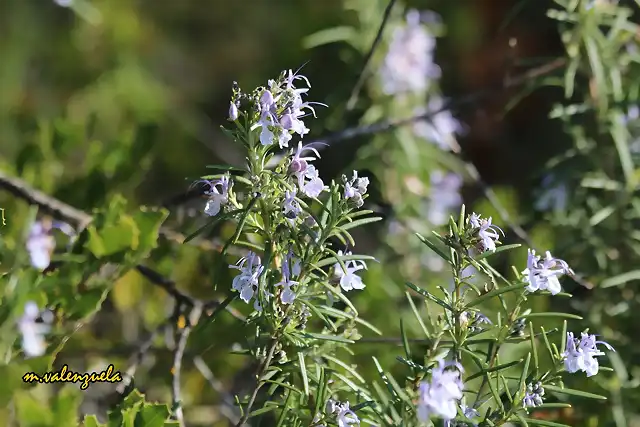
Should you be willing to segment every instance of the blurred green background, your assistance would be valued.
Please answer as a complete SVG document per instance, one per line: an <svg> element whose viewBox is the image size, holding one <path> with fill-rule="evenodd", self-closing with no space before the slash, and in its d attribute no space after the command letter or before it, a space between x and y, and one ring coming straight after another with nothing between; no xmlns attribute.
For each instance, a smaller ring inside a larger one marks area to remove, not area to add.
<svg viewBox="0 0 640 427"><path fill-rule="evenodd" d="M0 5L0 169L85 212L106 204L116 194L124 195L131 205L165 206L171 212L167 224L187 235L201 224L202 200L172 203L209 164L243 164L243 152L218 130L225 123L233 80L247 91L277 76L280 70L301 67L312 84L309 99L330 105L317 110L319 118L308 122L310 141L370 121L365 114L375 101L375 91L364 89L354 110L345 107L387 3L381 0L153 0L96 0L66 9L49 0L1 0ZM521 88L496 91L479 102L467 103L455 113L467 128L461 142L464 160L475 164L485 182L493 187L514 221L523 223L539 246L560 249L556 255L574 265L582 256L561 247L564 235L547 224L547 219L532 209L545 162L572 145L560 122L547 119L550 108L564 96L560 89L549 87L536 90L511 109L510 101L522 93ZM544 15L553 1L469 0L400 1L397 5L437 11L445 26L436 51L436 61L442 69L441 89L444 97L454 99L497 87L508 77L546 59L565 55L556 23ZM381 168L403 168L384 150L390 133L342 140L325 149L317 163L325 182L356 167L372 177L368 207L380 212L386 220L359 233L357 251L381 257L382 264L370 266L366 289L353 297L361 316L391 337L399 337L399 318L407 309L402 280L419 280L447 287L442 275L416 272L422 253L404 253L389 231L392 221L404 219ZM119 280L97 317L70 339L56 364L69 363L77 372L110 363L125 371L138 343L171 312L170 298L134 271ZM231 395L243 392L252 380L253 367L229 351L246 331L233 317L223 314L214 324L199 326L191 337L183 380L187 424L226 426L234 416ZM146 263L175 281L180 288L202 298L225 294L231 277L211 277L216 253L164 239ZM596 402L571 412L551 412L544 416L574 425L640 425L634 418L640 402L630 391L634 367L628 366L631 377L609 376L590 383L590 391L612 395L614 404ZM616 322L607 318L607 305L589 301L610 301L607 293L585 290L571 280L564 281L565 290L576 293L574 305L535 300L542 307L556 303L555 309L582 309L615 346L617 325L638 317L625 318L635 303L635 292L612 298L629 302ZM160 336L136 372L135 384L151 400L169 401L171 355ZM376 341L365 330L353 361L371 373L371 354L390 367L400 351L395 340ZM507 243L520 242L501 220L476 183L468 179L463 191L466 205L490 217L508 233ZM18 251L27 205L0 192L0 202L14 231L4 244ZM112 386L91 386L84 396L81 412L103 414L114 403ZM358 32L352 43L333 43L311 48L308 36L324 29L343 26L355 27ZM640 352L635 327L625 332L630 351L620 357L629 362ZM500 260L506 272L510 264L524 265L525 249ZM215 388L202 374L194 362L197 356L213 371ZM376 149L374 158L363 155L372 145ZM226 236L233 232L224 228L213 233ZM345 2L353 5L361 11L345 10ZM625 367L619 358L617 373Z"/></svg>

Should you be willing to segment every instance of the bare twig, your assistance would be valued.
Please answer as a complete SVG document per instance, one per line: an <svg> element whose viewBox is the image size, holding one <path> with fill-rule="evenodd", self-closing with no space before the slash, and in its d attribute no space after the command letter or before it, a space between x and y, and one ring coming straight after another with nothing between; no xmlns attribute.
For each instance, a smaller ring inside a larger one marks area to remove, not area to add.
<svg viewBox="0 0 640 427"><path fill-rule="evenodd" d="M224 404L220 408L221 413L235 425L239 420L239 417L236 412L235 403L233 398L225 389L222 383L216 379L213 373L208 366L200 356L193 357L194 364L213 389L221 396Z"/></svg>
<svg viewBox="0 0 640 427"><path fill-rule="evenodd" d="M346 106L346 111L351 111L355 106L362 87L368 76L370 63L374 53L381 41L384 30L387 24L393 8L397 0L390 0L385 9L381 23L378 29L377 33L371 46L365 57L362 69L357 81L353 88L349 99Z"/></svg>
<svg viewBox="0 0 640 427"><path fill-rule="evenodd" d="M182 363L188 339L193 327L198 323L203 311L203 304L197 304L192 307L188 317L185 320L184 327L181 328L179 324L176 327L177 344L174 356L172 371L173 378L172 381L172 405L175 417L181 427L185 427L183 408L181 400L181 375Z"/></svg>

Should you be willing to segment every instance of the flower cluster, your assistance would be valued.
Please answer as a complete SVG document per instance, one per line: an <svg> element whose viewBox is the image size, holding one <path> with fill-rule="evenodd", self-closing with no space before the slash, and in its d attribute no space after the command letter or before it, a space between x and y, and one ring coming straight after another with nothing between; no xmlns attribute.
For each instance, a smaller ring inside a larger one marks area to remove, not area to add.
<svg viewBox="0 0 640 427"><path fill-rule="evenodd" d="M417 406L417 414L420 421L427 421L432 414L447 420L455 418L457 414L458 402L463 396L463 384L459 374L464 371L461 365L457 363L451 363L447 364L443 359L439 359L438 366L432 370L430 382L421 382L419 390L419 400ZM446 369L451 366L455 369Z"/></svg>
<svg viewBox="0 0 640 427"><path fill-rule="evenodd" d="M260 257L253 252L249 252L249 254L241 258L236 265L228 266L231 268L240 270L240 274L233 279L232 288L238 292L242 300L248 304L255 295L254 306L257 312L262 310L262 308L257 294L260 287L259 282L260 277L264 271L264 267L261 263ZM268 298L271 295L264 291L264 295Z"/></svg>
<svg viewBox="0 0 640 427"><path fill-rule="evenodd" d="M427 90L430 79L440 78L441 70L434 62L434 52L436 44L435 38L425 27L422 23L423 18L436 19L435 14L423 15L417 10L410 10L406 16L406 25L395 29L381 70L381 74L384 92L388 95Z"/></svg>
<svg viewBox="0 0 640 427"><path fill-rule="evenodd" d="M543 404L543 398L545 391L540 382L533 384L528 384L526 390L525 396L523 399L523 407L535 407L539 406Z"/></svg>
<svg viewBox="0 0 640 427"><path fill-rule="evenodd" d="M492 224L492 218L482 219L480 215L474 213L470 216L469 221L470 225L475 229L479 240L478 245L479 249L483 251L496 251L496 243L499 239L498 230L504 237L504 232L497 226Z"/></svg>
<svg viewBox="0 0 640 427"><path fill-rule="evenodd" d="M335 263L333 270L334 270L334 278L339 283L341 288L346 292L354 289L359 290L364 289L366 285L363 282L362 278L356 274L358 271L366 269L366 264L364 261L352 260L344 262L344 267L339 263ZM338 250L338 256L342 256L343 252ZM343 255L352 255L351 251Z"/></svg>
<svg viewBox="0 0 640 427"><path fill-rule="evenodd" d="M526 289L530 292L534 292L538 290L547 290L555 295L562 291L558 277L565 274L572 274L571 270L565 261L553 257L549 251L547 251L544 259L536 255L534 250L530 249L528 251L527 267L522 274L525 275L528 285Z"/></svg>
<svg viewBox="0 0 640 427"><path fill-rule="evenodd" d="M343 402L343 403L330 399L327 402L325 409L327 415L335 415L335 420L338 426L339 427L348 427L356 425L360 425L360 421L358 417L350 408L349 402Z"/></svg>
<svg viewBox="0 0 640 427"><path fill-rule="evenodd" d="M566 349L562 355L564 359L565 368L568 372L573 373L580 371L586 372L588 378L597 374L599 369L599 365L597 357L605 354L597 348L597 344L603 344L608 350L615 351L611 345L603 341L597 341L595 335L584 333L581 334L581 339L577 340L572 332L567 332L567 338Z"/></svg>

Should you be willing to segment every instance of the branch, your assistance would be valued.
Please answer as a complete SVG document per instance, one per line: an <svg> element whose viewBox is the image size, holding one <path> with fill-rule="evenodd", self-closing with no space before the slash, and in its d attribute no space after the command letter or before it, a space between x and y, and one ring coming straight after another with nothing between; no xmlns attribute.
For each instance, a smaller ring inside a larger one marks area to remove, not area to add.
<svg viewBox="0 0 640 427"><path fill-rule="evenodd" d="M263 364L260 366L256 375L256 379L257 383L254 389L244 410L244 414L243 415L236 425L236 427L241 427L249 419L252 407L257 397L258 392L262 385L262 378L266 371L269 367L273 358L278 343L277 339L274 338L270 347L266 358Z"/></svg>
<svg viewBox="0 0 640 427"><path fill-rule="evenodd" d="M187 341L192 329L198 323L203 311L203 306L200 304L195 304L189 313L188 318L185 318L185 325L180 329L179 323L176 328L176 333L178 341L174 355L173 365L171 370L173 375L172 384L172 406L175 417L181 427L185 427L183 409L181 401L181 375L182 361L186 348Z"/></svg>
<svg viewBox="0 0 640 427"><path fill-rule="evenodd" d="M397 0L390 0L384 11L384 15L373 42L365 57L362 69L357 81L353 88L349 99L346 106L346 111L351 111L355 106L361 89L369 73L369 66L374 53L381 41L384 30L387 24L393 8Z"/></svg>

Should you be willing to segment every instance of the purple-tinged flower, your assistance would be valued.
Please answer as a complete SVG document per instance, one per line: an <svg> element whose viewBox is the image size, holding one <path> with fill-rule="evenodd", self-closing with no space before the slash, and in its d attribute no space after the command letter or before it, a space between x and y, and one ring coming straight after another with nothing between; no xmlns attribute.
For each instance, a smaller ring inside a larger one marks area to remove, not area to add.
<svg viewBox="0 0 640 427"><path fill-rule="evenodd" d="M236 265L228 266L231 268L240 270L240 274L233 279L232 285L232 289L240 293L240 297L245 303L249 303L251 299L255 296L254 305L254 309L259 312L262 310L258 296L256 294L259 289L259 279L264 270L260 257L256 254L250 251L247 255L239 260ZM266 300L273 295L263 289L263 294Z"/></svg>
<svg viewBox="0 0 640 427"><path fill-rule="evenodd" d="M420 12L412 10L407 13L405 25L394 30L381 70L383 90L386 94L393 95L408 92L425 91L429 85L429 80L440 78L441 70L434 62L434 52L436 41L433 35L422 25Z"/></svg>
<svg viewBox="0 0 640 427"><path fill-rule="evenodd" d="M366 194L369 183L369 179L366 177L359 178L357 173L354 169L353 177L350 181L346 181L346 177L344 178L346 182L345 183L344 198L353 200L356 206L359 208L364 204L363 196Z"/></svg>
<svg viewBox="0 0 640 427"><path fill-rule="evenodd" d="M46 350L46 344L44 336L50 329L49 323L51 323L52 319L51 313L47 311L42 316L44 323L37 322L38 317L40 317L40 311L36 303L30 301L26 303L23 316L18 321L18 328L22 336L22 348L27 358L42 356Z"/></svg>
<svg viewBox="0 0 640 427"><path fill-rule="evenodd" d="M65 223L54 221L38 221L32 224L26 243L26 247L30 257L30 262L32 266L40 270L44 270L49 266L51 259L51 255L55 248L55 239L52 233L53 229L58 229L70 237L74 237L74 232L71 226Z"/></svg>
<svg viewBox="0 0 640 427"><path fill-rule="evenodd" d="M292 280L294 276L298 276L300 273L300 260L295 258L294 257L292 251L289 251L282 264L282 281L276 284L275 286L283 286L284 289L281 295L282 304L290 304L296 299L296 293L290 288L299 284L299 282Z"/></svg>
<svg viewBox="0 0 640 427"><path fill-rule="evenodd" d="M239 114L238 109L235 103L232 101L230 104L228 115L228 117L230 121L234 121L238 119Z"/></svg>
<svg viewBox="0 0 640 427"><path fill-rule="evenodd" d="M561 292L561 286L558 277L565 274L572 274L572 271L566 262L560 259L554 258L548 250L544 259L535 254L535 250L528 249L527 267L523 272L528 283L526 290L530 292L534 292L538 290L547 290L555 295Z"/></svg>
<svg viewBox="0 0 640 427"><path fill-rule="evenodd" d="M431 186L430 189L429 201L427 205L427 219L434 225L439 226L447 223L452 210L458 209L462 203L462 197L460 194L460 189L463 183L463 179L460 175L453 173L446 173L439 170L434 170L430 175Z"/></svg>
<svg viewBox="0 0 640 427"><path fill-rule="evenodd" d="M197 181L193 184L202 183L208 186L208 189L203 193L209 197L205 205L204 213L209 216L216 216L221 211L222 207L228 203L229 199L229 190L232 184L228 175L223 175L220 179L215 181L203 180Z"/></svg>
<svg viewBox="0 0 640 427"><path fill-rule="evenodd" d="M447 421L456 417L457 413L458 402L463 396L463 384L460 376L463 369L461 365L457 363L451 363L447 364L441 358L438 362L438 366L433 368L430 382L421 382L419 389L419 398L417 406L417 411L418 419L423 422L429 420L431 415L435 415ZM453 366L456 368L447 370L448 366Z"/></svg>
<svg viewBox="0 0 640 427"><path fill-rule="evenodd" d="M504 237L504 232L497 226L492 224L492 218L483 219L477 214L473 213L470 217L469 221L472 227L478 228L477 234L480 241L480 248L484 251L495 251L496 247L495 243L498 242L499 237L498 230Z"/></svg>
<svg viewBox="0 0 640 427"><path fill-rule="evenodd" d="M535 407L539 406L543 404L543 397L545 393L544 389L541 383L537 382L536 384L527 384L525 396L522 403L525 408L531 407Z"/></svg>
<svg viewBox="0 0 640 427"><path fill-rule="evenodd" d="M567 339L566 348L562 355L564 359L565 369L570 373L574 373L578 371L586 372L588 378L597 374L599 369L599 365L597 357L606 354L597 348L597 344L601 344L611 351L615 351L613 347L604 341L597 341L596 336L591 334L581 333L581 340L575 339L573 332L567 332Z"/></svg>
<svg viewBox="0 0 640 427"><path fill-rule="evenodd" d="M329 188L324 185L324 181L320 178L318 170L312 165L308 165L304 173L300 173L296 174L298 178L298 185L301 191L308 197L312 198L316 198L325 190Z"/></svg>
<svg viewBox="0 0 640 427"><path fill-rule="evenodd" d="M283 208L283 212L284 216L288 219L293 219L297 217L302 211L302 209L299 204L297 200L295 199L296 195L296 190L287 190L285 193L285 198Z"/></svg>
<svg viewBox="0 0 640 427"><path fill-rule="evenodd" d="M460 122L454 118L449 110L443 110L444 102L441 98L437 97L430 100L427 110L423 108L416 109L415 113L418 115L432 113L428 119L416 121L413 126L413 131L415 135L428 141L434 143L444 151L450 151L457 145L455 141L455 136L464 133L464 128Z"/></svg>
<svg viewBox="0 0 640 427"><path fill-rule="evenodd" d="M363 282L361 277L356 274L358 271L366 269L366 262L359 260L352 260L343 262L346 268L346 272L340 263L336 262L334 265L334 278L339 279L339 283L342 289L346 292L354 289L359 290L363 289L367 286ZM342 251L338 251L338 256L343 256ZM343 255L353 255L350 251Z"/></svg>
<svg viewBox="0 0 640 427"><path fill-rule="evenodd" d="M336 417L337 421L338 427L348 427L356 425L360 425L360 421L356 414L349 408L349 402L345 402L337 406L338 412Z"/></svg>

